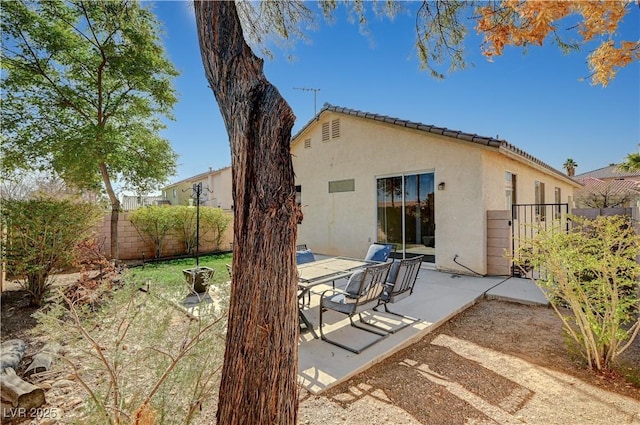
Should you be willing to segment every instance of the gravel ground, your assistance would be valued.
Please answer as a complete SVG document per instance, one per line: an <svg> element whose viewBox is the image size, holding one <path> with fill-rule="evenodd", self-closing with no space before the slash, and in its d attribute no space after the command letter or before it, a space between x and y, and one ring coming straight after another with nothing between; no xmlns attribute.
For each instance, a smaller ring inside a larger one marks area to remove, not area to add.
<svg viewBox="0 0 640 425"><path fill-rule="evenodd" d="M346 382L316 397L301 389L299 424L339 425L406 424L619 424L640 424L640 386L635 386L619 374L596 375L588 372L567 350L562 335L560 321L551 309L496 301L482 301L456 317L421 340ZM69 371L58 371L38 377L35 383L45 388L48 403L39 411L40 417L23 423L46 425L70 423L79 416L86 395ZM2 340L24 336L22 330L28 323L29 309L24 309L24 295L17 290L2 293ZM640 382L640 338L621 357L616 370L635 376L636 385ZM215 413L211 408L196 423L215 423Z"/></svg>

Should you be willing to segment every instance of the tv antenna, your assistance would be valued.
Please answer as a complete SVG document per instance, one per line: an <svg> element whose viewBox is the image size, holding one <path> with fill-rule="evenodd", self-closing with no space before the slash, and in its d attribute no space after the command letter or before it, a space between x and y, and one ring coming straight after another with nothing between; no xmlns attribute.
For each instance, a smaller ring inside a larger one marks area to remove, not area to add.
<svg viewBox="0 0 640 425"><path fill-rule="evenodd" d="M318 88L308 88L294 87L293 89L297 90L306 91L313 91L314 95L314 116L315 116L317 112L316 108L316 104L317 92L321 90Z"/></svg>

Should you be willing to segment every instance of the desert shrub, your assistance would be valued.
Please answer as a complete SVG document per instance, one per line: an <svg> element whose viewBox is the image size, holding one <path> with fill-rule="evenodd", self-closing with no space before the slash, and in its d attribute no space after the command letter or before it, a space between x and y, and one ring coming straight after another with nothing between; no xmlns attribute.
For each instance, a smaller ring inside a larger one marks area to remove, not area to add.
<svg viewBox="0 0 640 425"><path fill-rule="evenodd" d="M80 243L91 236L95 231L95 226L102 217L104 211L96 205L65 199L61 200L41 198L26 200L3 200L1 210L2 224L6 231L6 237L2 241L2 249L7 266L7 273L18 281L22 287L30 293L32 304L41 305L53 283L53 274L73 265L75 256L74 254Z"/></svg>
<svg viewBox="0 0 640 425"><path fill-rule="evenodd" d="M194 253L196 242L196 208L182 205L178 206L172 207L172 212L174 215L174 225L173 230L179 240L184 246L185 253L190 254Z"/></svg>
<svg viewBox="0 0 640 425"><path fill-rule="evenodd" d="M71 302L92 305L97 308L105 299L105 295L116 289L120 283L119 274L124 270L124 265L110 260L104 255L102 245L94 238L89 238L80 243L74 254L74 265L80 273L78 280L66 286L63 291L65 297L67 297Z"/></svg>
<svg viewBox="0 0 640 425"><path fill-rule="evenodd" d="M187 424L195 422L201 413L214 409L223 358L229 288L226 284L217 285L213 294L216 302L202 302L196 307L197 311L187 311L181 302L184 298L184 286L150 287L143 291L139 290L140 282L133 283L129 274L125 273L123 286L116 291L107 292L108 300L97 311L89 306L61 296L52 308L38 315L39 331L45 334L65 348L56 367L74 375L88 395L80 423L89 425L143 423L174 424Z"/></svg>
<svg viewBox="0 0 640 425"><path fill-rule="evenodd" d="M232 216L230 213L226 212L219 208L206 207L203 209L201 208L200 213L201 227L205 229L204 238L206 240L212 241L217 249L219 249L225 232L229 226L232 220Z"/></svg>
<svg viewBox="0 0 640 425"><path fill-rule="evenodd" d="M161 257L163 245L165 239L175 227L175 216L173 212L173 207L167 206L146 206L129 212L129 220L136 229L143 240L153 249L155 259Z"/></svg>
<svg viewBox="0 0 640 425"><path fill-rule="evenodd" d="M200 218L200 227L199 236L201 240L205 240L212 241L217 248L219 248L222 238L232 219L231 215L218 208L201 206L199 210ZM184 245L186 254L194 254L196 245L196 232L197 214L196 207L182 206L176 206L171 208L174 215L174 226L173 231Z"/></svg>
<svg viewBox="0 0 640 425"><path fill-rule="evenodd" d="M551 304L564 323L564 329L590 367L599 371L608 369L617 356L630 346L640 329L638 290L639 286L640 268L637 259L640 254L640 237L635 231L629 218L621 216L600 216L593 220L572 216L573 225L570 232L562 232L552 226L538 229L534 238L522 242L522 246L515 257L518 264L527 264L542 271L536 281L544 290ZM565 313L560 307L569 307L571 314Z"/></svg>

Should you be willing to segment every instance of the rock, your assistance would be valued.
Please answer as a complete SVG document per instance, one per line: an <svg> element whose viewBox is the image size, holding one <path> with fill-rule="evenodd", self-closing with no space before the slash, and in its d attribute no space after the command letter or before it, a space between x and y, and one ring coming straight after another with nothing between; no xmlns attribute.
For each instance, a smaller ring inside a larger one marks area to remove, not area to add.
<svg viewBox="0 0 640 425"><path fill-rule="evenodd" d="M62 380L57 381L54 383L52 385L53 388L64 388L69 387L74 385L74 382L66 379L62 379Z"/></svg>

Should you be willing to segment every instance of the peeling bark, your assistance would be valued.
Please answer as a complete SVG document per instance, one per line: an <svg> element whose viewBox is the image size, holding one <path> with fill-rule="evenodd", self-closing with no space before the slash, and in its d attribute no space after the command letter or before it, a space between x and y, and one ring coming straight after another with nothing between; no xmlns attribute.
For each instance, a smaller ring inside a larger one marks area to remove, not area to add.
<svg viewBox="0 0 640 425"><path fill-rule="evenodd" d="M195 11L202 57L206 75L220 108L230 140L232 160L234 219L233 272L229 321L217 416L218 424L295 424L297 420L298 400L297 376L298 356L297 268L295 262L295 245L299 208L295 201L294 175L290 152L291 131L295 118L291 109L276 89L264 76L262 60L254 55L245 41L234 2L195 1Z"/></svg>

